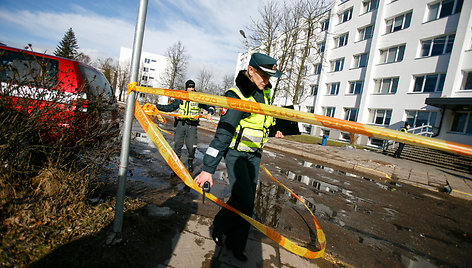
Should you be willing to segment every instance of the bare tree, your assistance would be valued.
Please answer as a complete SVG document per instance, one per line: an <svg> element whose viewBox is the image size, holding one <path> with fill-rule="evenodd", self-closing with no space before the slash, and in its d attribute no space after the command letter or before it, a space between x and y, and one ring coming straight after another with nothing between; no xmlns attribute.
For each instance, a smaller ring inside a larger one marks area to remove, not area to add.
<svg viewBox="0 0 472 268"><path fill-rule="evenodd" d="M127 85L129 81L130 77L129 71L130 69L130 64L128 61L127 63L118 65L117 85L116 90L119 90L118 100L123 101L125 100L125 94L127 91Z"/></svg>
<svg viewBox="0 0 472 268"><path fill-rule="evenodd" d="M263 7L259 9L260 20L251 19L252 24L246 28L250 33L248 37L251 46L260 47L265 54L271 55L272 50L275 43L276 37L277 32L282 21L282 18L280 14L280 9L277 1L269 0Z"/></svg>
<svg viewBox="0 0 472 268"><path fill-rule="evenodd" d="M109 81L113 91L114 93L117 89L118 73L119 66L117 62L112 58L108 57L110 58L102 59L98 59L96 63L94 64L93 65L102 72L106 79Z"/></svg>
<svg viewBox="0 0 472 268"><path fill-rule="evenodd" d="M290 97L292 103L296 105L300 103L308 96L309 86L305 86L310 76L309 72L310 60L314 57L308 57L318 51L316 47L317 28L319 28L322 13L326 11L329 4L326 0L298 0L288 3L284 3L284 8L279 8L272 2L268 2L259 14L263 17L261 21L266 23L258 23L253 19L254 25L248 29L257 33L251 32L251 40L255 40L254 36L259 37L260 40L264 39L260 36L265 36L265 42L261 41L260 49L266 53L271 52L278 62L278 69L282 72L282 76L277 79L273 88L272 103L278 94L280 95L279 91L287 97ZM277 26L277 36L270 35L275 26ZM270 19L277 16L271 13L277 13L279 20ZM272 21L274 23L269 26L268 23Z"/></svg>
<svg viewBox="0 0 472 268"><path fill-rule="evenodd" d="M113 87L115 87L117 82L113 83L117 74L118 65L116 64L112 58L107 58L105 59L98 59L97 62L96 66L104 75Z"/></svg>
<svg viewBox="0 0 472 268"><path fill-rule="evenodd" d="M79 53L78 53L75 59L86 64L90 64L92 61L90 57L90 56L87 55L81 52Z"/></svg>
<svg viewBox="0 0 472 268"><path fill-rule="evenodd" d="M178 42L168 48L166 54L169 59L168 65L163 73L160 78L163 82L168 88L172 89L176 88L176 85L183 85L183 79L187 66L189 58L185 51L185 47L184 47L179 40Z"/></svg>
<svg viewBox="0 0 472 268"><path fill-rule="evenodd" d="M283 75L277 79L274 87L273 88L272 103L273 103L279 90L286 92L289 92L290 87L289 82L291 80L292 76L291 64L293 63L296 45L299 39L300 28L299 27L301 15L300 17L302 7L297 5L295 6L285 5L285 8L281 11L282 17L281 30L281 34L278 35L276 44L277 52L278 68L282 73Z"/></svg>
<svg viewBox="0 0 472 268"><path fill-rule="evenodd" d="M117 95L119 101L125 101L126 97L125 95L127 91L127 86L129 82L130 78L130 62L128 61L124 63L115 63L111 57L106 59L99 59L95 65L99 69L100 69L112 85L115 91L119 91Z"/></svg>
<svg viewBox="0 0 472 268"><path fill-rule="evenodd" d="M200 70L199 74L196 80L197 80L197 89L202 92L209 93L210 89L210 84L211 86L213 74L209 71L205 69L201 69L203 70Z"/></svg>
<svg viewBox="0 0 472 268"><path fill-rule="evenodd" d="M223 77L222 86L223 90L229 89L229 88L233 87L235 83L234 81L234 77L235 76L231 75L228 74Z"/></svg>
<svg viewBox="0 0 472 268"><path fill-rule="evenodd" d="M215 95L223 95L225 91L225 89L222 84L218 84L218 83L211 82L206 93L212 94Z"/></svg>
<svg viewBox="0 0 472 268"><path fill-rule="evenodd" d="M260 51L274 57L278 60L278 64L277 68L283 73L286 60L285 53L279 53L280 49L277 45L280 41L280 34L278 34L286 25L290 21L287 17L287 14L290 14L290 8L282 9L275 0L270 0L261 8L259 10L260 19L258 20L251 18L251 24L247 27L250 44L251 46L260 48ZM276 95L278 87L282 78L278 78L276 83L272 88L273 93L272 100L273 101ZM285 2L282 6L288 6Z"/></svg>
<svg viewBox="0 0 472 268"><path fill-rule="evenodd" d="M310 77L309 70L310 54L314 54L318 51L315 48L318 41L316 33L316 29L319 29L321 25L320 21L322 20L321 14L326 10L326 5L325 0L319 0L315 1L311 0L299 0L296 4L297 10L301 11L300 15L301 19L299 27L301 29L299 38L300 42L295 46L294 60L292 66L292 74L296 75L292 81L291 79L291 89L292 103L296 105L302 102L309 95L310 88L304 84L309 80L306 80ZM312 60L315 57L311 57Z"/></svg>

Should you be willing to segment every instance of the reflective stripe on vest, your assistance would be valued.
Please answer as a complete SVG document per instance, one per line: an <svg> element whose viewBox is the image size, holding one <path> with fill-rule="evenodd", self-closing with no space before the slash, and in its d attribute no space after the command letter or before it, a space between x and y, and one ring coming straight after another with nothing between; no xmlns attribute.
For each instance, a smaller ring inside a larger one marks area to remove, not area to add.
<svg viewBox="0 0 472 268"><path fill-rule="evenodd" d="M200 110L199 105L197 102L187 101L182 101L182 102L179 106L179 114L185 116L197 116L200 114ZM188 119L196 121L198 119L194 118L190 118Z"/></svg>
<svg viewBox="0 0 472 268"><path fill-rule="evenodd" d="M251 115L241 120L237 127L229 148L244 152L254 152L258 149L263 147L268 140L269 127L275 123L273 117L264 115L256 114L249 114ZM237 88L231 88L226 91L231 91L238 95L241 100L257 102L253 97L246 98ZM263 89L264 101L265 104L269 104L270 94L270 89Z"/></svg>

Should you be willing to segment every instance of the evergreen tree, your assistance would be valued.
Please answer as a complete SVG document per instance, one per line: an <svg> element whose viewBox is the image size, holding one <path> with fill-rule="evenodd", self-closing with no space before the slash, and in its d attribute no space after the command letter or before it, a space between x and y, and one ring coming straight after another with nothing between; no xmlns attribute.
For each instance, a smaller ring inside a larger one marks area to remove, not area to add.
<svg viewBox="0 0 472 268"><path fill-rule="evenodd" d="M75 59L78 54L77 50L78 50L79 47L77 43L77 40L73 31L70 27L68 31L67 31L54 52L54 55L71 59Z"/></svg>

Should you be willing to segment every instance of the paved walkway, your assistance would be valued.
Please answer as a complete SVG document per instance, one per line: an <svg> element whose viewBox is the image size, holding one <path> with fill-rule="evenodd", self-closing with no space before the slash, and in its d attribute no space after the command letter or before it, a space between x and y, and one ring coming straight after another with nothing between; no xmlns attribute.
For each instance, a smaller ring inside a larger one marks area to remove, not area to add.
<svg viewBox="0 0 472 268"><path fill-rule="evenodd" d="M324 258L312 260L295 255L282 248L270 240L261 236L258 232L251 232L248 241L245 251L248 257L248 262L242 262L233 257L231 252L221 247L216 247L209 232L209 227L213 219L198 215L192 215L188 222L183 232L176 235L174 241L174 248L172 256L166 263L157 265L158 268L169 267L242 267L313 267L333 267L331 262Z"/></svg>

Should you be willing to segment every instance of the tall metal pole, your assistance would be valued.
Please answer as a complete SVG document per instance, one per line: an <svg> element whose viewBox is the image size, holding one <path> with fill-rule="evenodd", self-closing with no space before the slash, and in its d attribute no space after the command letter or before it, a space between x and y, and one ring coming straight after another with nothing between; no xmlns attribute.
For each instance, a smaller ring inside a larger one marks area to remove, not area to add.
<svg viewBox="0 0 472 268"><path fill-rule="evenodd" d="M124 125L120 160L120 164L118 176L118 185L113 230L116 233L120 233L122 229L125 186L128 168L131 133L133 118L136 92L132 91L128 96L126 102L125 118ZM142 47L148 2L148 0L140 0L136 24L132 57L130 75L130 82L137 82Z"/></svg>

